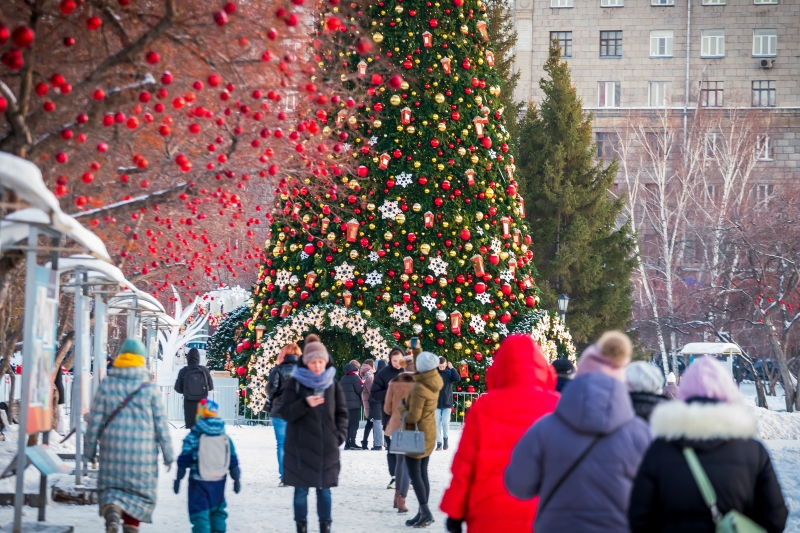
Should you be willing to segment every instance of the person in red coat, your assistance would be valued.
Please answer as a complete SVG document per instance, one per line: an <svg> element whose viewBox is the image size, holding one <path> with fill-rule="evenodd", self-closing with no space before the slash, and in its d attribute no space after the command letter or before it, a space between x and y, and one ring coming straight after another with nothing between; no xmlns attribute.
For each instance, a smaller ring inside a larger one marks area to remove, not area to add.
<svg viewBox="0 0 800 533"><path fill-rule="evenodd" d="M539 498L522 501L511 496L504 487L504 471L510 461L512 450L523 435L539 418L553 412L560 396L555 391L557 377L538 345L529 335L518 334L507 337L501 345L486 376L488 392L475 401L467 415L459 445L451 469L453 477L440 506L441 510L448 515L447 530L452 533L460 532L465 521L469 533L531 533Z"/></svg>

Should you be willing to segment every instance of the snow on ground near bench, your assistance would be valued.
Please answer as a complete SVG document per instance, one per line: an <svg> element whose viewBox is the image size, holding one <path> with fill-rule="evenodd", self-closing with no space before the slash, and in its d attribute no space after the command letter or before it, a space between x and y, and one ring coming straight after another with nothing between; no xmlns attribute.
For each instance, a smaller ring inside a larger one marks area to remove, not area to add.
<svg viewBox="0 0 800 533"><path fill-rule="evenodd" d="M233 494L230 484L227 493L229 518L228 531L232 533L288 533L294 530L292 507L293 488L279 488L274 434L271 427L228 427L228 431L234 440L243 470L243 486L240 495ZM342 470L339 487L333 489L333 530L338 533L370 533L410 530L403 525L409 515L399 515L391 509L393 492L385 489L389 479L384 451L342 451ZM764 442L770 452L790 510L787 533L800 533L800 440L770 440ZM154 515L154 523L141 528L141 532L177 533L190 531L186 502L187 483L185 478L179 495L173 494L172 487L175 471L167 473L162 466L159 482L159 502ZM432 491L430 502L437 521L429 530L443 531L445 516L437 509L443 493L450 480L449 467L460 436L460 431L450 430L450 451L434 452L429 468ZM103 524L95 506L75 506L50 503L47 511L48 523L75 525L77 532L101 532ZM7 433L7 440L0 443L0 468L8 463L16 445L14 429ZM309 497L310 531L317 532L314 494ZM27 491L38 491L38 475L31 471L26 477ZM0 507L0 524L7 523L13 518L13 508ZM185 430L173 430L173 446L179 452ZM14 478L0 481L0 492L13 492ZM37 510L25 507L27 520L35 520ZM416 504L412 490L407 501L409 508L416 512ZM68 442L61 451L71 448Z"/></svg>
<svg viewBox="0 0 800 533"><path fill-rule="evenodd" d="M800 413L787 413L782 386L776 386L776 396L767 396L767 403L771 409L768 410L756 407L756 393L754 384L745 382L741 384L740 390L744 397L746 402L758 419L760 438L764 440L795 440L800 439Z"/></svg>

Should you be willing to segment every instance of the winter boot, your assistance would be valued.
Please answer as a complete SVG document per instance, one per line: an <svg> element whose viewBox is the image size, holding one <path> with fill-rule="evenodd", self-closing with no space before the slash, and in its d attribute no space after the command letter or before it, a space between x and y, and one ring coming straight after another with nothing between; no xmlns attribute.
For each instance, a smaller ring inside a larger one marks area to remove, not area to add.
<svg viewBox="0 0 800 533"><path fill-rule="evenodd" d="M128 524L124 524L123 527L123 533L138 533L139 531L139 527L137 526L132 525Z"/></svg>
<svg viewBox="0 0 800 533"><path fill-rule="evenodd" d="M449 446L448 442L448 438L445 437L443 440L444 442L443 446L443 450L448 450Z"/></svg>
<svg viewBox="0 0 800 533"><path fill-rule="evenodd" d="M399 494L399 490L395 490L394 498L393 503L393 509L397 509L398 505L397 505Z"/></svg>
<svg viewBox="0 0 800 533"><path fill-rule="evenodd" d="M396 482L394 477L392 477L390 482L387 486L387 490L391 490L396 488Z"/></svg>
<svg viewBox="0 0 800 533"><path fill-rule="evenodd" d="M397 501L397 505L398 513L407 513L408 509L406 505L406 498L398 494Z"/></svg>
<svg viewBox="0 0 800 533"><path fill-rule="evenodd" d="M366 440L362 440L361 449L364 450L369 450L369 448L368 444Z"/></svg>
<svg viewBox="0 0 800 533"><path fill-rule="evenodd" d="M437 442L436 447L436 451L438 451L442 450L442 444L441 442Z"/></svg>
<svg viewBox="0 0 800 533"><path fill-rule="evenodd" d="M420 516L421 512L419 510L418 512L414 517L410 519L405 522L406 526L413 527L414 527L420 518Z"/></svg>
<svg viewBox="0 0 800 533"><path fill-rule="evenodd" d="M321 520L320 523L320 533L331 533L331 528L332 522L329 520Z"/></svg>
<svg viewBox="0 0 800 533"><path fill-rule="evenodd" d="M434 518L429 509L428 505L420 505L420 516L418 520L413 527L416 528L424 528L430 525L434 522Z"/></svg>
<svg viewBox="0 0 800 533"><path fill-rule="evenodd" d="M118 506L114 505L110 505L105 508L103 515L105 519L106 527L106 533L118 533L120 525L121 519L121 510Z"/></svg>
<svg viewBox="0 0 800 533"><path fill-rule="evenodd" d="M296 520L296 529L297 533L307 533L308 531L307 524L307 520Z"/></svg>

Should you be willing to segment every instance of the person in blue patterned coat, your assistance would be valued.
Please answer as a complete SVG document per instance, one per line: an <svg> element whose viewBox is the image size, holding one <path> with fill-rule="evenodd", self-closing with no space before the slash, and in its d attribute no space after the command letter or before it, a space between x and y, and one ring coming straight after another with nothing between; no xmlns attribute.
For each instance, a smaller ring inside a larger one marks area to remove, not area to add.
<svg viewBox="0 0 800 533"><path fill-rule="evenodd" d="M220 533L226 531L226 520L227 516L224 492L228 471L234 481L234 492L238 494L240 490L240 471L237 456L233 442L226 434L224 421L219 418L218 403L205 399L198 403L196 419L191 431L184 439L181 453L178 459L178 468L177 477L173 485L174 493L179 494L180 483L188 468L190 472L188 498L188 507L193 533Z"/></svg>
<svg viewBox="0 0 800 533"><path fill-rule="evenodd" d="M124 533L137 533L140 522L150 523L157 498L159 448L163 456L164 463L169 469L174 459L174 455L166 413L157 384L150 382L150 375L145 366L145 347L138 339L126 339L107 376L101 383L92 404L85 442L84 457L89 461L94 460L99 450L99 465L98 486L100 515L106 519L106 533L117 533L122 520Z"/></svg>

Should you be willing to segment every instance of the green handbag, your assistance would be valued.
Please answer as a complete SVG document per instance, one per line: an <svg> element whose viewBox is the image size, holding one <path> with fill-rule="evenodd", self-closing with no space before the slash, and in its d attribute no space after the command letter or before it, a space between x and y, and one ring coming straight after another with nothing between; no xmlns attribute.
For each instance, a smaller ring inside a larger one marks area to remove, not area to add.
<svg viewBox="0 0 800 533"><path fill-rule="evenodd" d="M717 533L766 533L766 530L741 513L735 510L731 510L723 516L717 507L717 499L714 489L701 464L694 450L689 447L684 447L683 452L695 480L706 504L710 509Z"/></svg>

